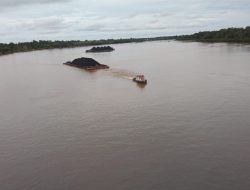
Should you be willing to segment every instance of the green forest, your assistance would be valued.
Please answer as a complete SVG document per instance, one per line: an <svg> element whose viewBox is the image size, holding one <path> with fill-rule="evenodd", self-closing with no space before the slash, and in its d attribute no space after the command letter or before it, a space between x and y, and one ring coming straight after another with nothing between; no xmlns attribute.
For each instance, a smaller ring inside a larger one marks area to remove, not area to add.
<svg viewBox="0 0 250 190"><path fill-rule="evenodd" d="M193 41L208 42L227 42L246 43L250 43L250 28L249 26L245 28L234 28L222 29L218 31L209 31L196 33L191 35L171 36L148 38L139 38L119 39L97 40L73 41L37 41L17 43L10 43L8 44L0 43L0 55L4 55L19 52L25 52L29 51L49 49L62 48L68 48L88 46L102 45L113 44L124 43L143 42L148 41L171 40Z"/></svg>
<svg viewBox="0 0 250 190"><path fill-rule="evenodd" d="M0 55L4 55L19 52L25 52L37 50L51 49L62 48L70 48L77 47L92 46L99 45L116 44L127 43L140 42L151 41L162 40L166 40L173 39L170 37L157 37L153 38L139 38L119 39L98 40L73 41L35 41L29 42L15 43L3 44L5 43L0 43Z"/></svg>
<svg viewBox="0 0 250 190"><path fill-rule="evenodd" d="M179 40L187 40L205 42L227 42L246 43L250 43L250 28L249 26L245 28L234 28L222 29L218 31L208 31L196 33L191 35L187 35L177 36L176 39Z"/></svg>

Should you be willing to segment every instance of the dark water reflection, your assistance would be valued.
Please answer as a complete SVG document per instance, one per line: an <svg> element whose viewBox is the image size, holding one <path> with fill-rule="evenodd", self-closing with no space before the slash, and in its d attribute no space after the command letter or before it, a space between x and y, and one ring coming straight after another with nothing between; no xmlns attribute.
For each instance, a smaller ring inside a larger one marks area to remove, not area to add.
<svg viewBox="0 0 250 190"><path fill-rule="evenodd" d="M111 53L95 54L87 54L100 62L112 66L110 71L89 72L60 64L78 57L85 56L85 48L66 49L23 53L0 57L0 189L7 190L21 189L47 190L110 189L187 190L201 189L210 190L248 190L250 186L250 71L250 46L246 45L167 42L151 42L149 43L114 45L116 51ZM137 74L145 74L150 84L143 87L132 82L131 77Z"/></svg>

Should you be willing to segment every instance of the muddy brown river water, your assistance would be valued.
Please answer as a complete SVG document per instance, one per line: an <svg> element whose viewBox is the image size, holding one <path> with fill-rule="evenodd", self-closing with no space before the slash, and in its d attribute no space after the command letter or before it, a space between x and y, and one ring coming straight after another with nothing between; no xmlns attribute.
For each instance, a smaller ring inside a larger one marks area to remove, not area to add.
<svg viewBox="0 0 250 190"><path fill-rule="evenodd" d="M0 190L172 190L248 190L250 186L250 45L206 43L163 41L114 45L115 52L95 54L84 54L87 48L57 49L14 54L0 57ZM82 56L92 57L101 63L109 65L112 69L89 72L61 64ZM139 86L130 80L137 74L145 74L149 85Z"/></svg>

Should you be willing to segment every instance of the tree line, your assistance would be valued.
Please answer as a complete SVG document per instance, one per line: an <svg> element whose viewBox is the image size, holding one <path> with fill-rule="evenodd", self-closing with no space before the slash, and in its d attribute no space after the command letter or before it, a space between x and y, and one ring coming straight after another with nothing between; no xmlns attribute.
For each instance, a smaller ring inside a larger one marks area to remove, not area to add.
<svg viewBox="0 0 250 190"><path fill-rule="evenodd" d="M250 43L250 26L243 28L231 28L223 29L216 31L211 31L199 32L191 35L187 35L177 36L176 39L179 40L187 40L205 42L223 42Z"/></svg>
<svg viewBox="0 0 250 190"><path fill-rule="evenodd" d="M205 42L233 42L246 43L250 43L250 26L243 28L232 28L222 29L218 31L211 31L199 32L191 35L171 36L167 36L148 38L140 38L118 39L96 40L88 40L82 41L78 40L72 41L41 41L43 40L37 41L17 43L7 43L9 44L0 43L0 55L4 55L19 52L25 52L29 51L49 49L62 48L68 48L88 46L102 45L111 44L125 43L140 42L150 41L169 40L181 40L185 41L185 40Z"/></svg>
<svg viewBox="0 0 250 190"><path fill-rule="evenodd" d="M154 38L139 38L119 39L98 40L91 40L79 41L81 40L73 41L41 41L43 40L37 41L28 42L16 43L7 43L9 44L0 43L0 55L4 55L19 52L25 52L37 50L51 49L62 48L71 48L76 47L91 46L100 45L124 43L141 42L149 41L162 40L166 40L171 38L169 37L158 37Z"/></svg>

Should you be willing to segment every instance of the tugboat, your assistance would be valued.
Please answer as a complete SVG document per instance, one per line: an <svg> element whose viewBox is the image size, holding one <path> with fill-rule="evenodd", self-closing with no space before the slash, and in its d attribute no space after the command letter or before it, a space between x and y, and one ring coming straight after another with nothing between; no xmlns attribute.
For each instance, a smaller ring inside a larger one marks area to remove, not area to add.
<svg viewBox="0 0 250 190"><path fill-rule="evenodd" d="M133 80L135 82L142 84L147 84L147 80L145 79L144 75L138 75L134 77Z"/></svg>

